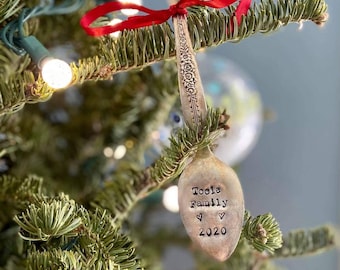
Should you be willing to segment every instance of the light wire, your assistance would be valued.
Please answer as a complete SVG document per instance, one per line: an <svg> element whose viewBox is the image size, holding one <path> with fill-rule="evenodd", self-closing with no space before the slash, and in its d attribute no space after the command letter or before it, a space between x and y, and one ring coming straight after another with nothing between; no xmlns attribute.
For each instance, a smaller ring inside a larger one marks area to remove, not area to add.
<svg viewBox="0 0 340 270"><path fill-rule="evenodd" d="M85 0L64 0L61 4L57 5L54 4L54 0L41 0L39 5L33 8L24 8L16 20L11 21L4 27L0 31L0 39L4 44L8 48L14 52L18 55L24 55L27 53L24 48L20 45L20 40L25 37L24 28L23 26L26 21L34 17L45 15L56 15L72 13L76 11L83 6Z"/></svg>

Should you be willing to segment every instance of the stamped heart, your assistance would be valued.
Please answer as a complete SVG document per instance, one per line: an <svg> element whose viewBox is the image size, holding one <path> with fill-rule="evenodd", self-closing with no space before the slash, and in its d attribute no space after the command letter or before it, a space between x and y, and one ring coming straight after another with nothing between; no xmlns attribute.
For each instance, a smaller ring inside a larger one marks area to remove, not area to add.
<svg viewBox="0 0 340 270"><path fill-rule="evenodd" d="M220 261L228 259L235 249L241 233L244 213L244 202L242 189L238 178L234 171L213 155L208 148L199 152L193 160L185 169L180 177L178 185L178 195L180 214L186 230L192 241L214 258Z"/></svg>
<svg viewBox="0 0 340 270"><path fill-rule="evenodd" d="M224 218L225 214L225 212L221 213L218 214L218 215L221 220Z"/></svg>

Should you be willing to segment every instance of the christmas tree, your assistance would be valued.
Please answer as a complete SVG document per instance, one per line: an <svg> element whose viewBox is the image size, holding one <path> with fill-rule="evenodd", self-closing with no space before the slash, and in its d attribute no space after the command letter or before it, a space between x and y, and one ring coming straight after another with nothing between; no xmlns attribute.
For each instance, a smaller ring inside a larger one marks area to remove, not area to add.
<svg viewBox="0 0 340 270"><path fill-rule="evenodd" d="M208 147L214 149L217 139L224 135L229 127L228 108L208 108L199 129L187 122L175 128L160 154L154 154L152 135L168 120L173 108L179 108L179 86L176 62L176 37L172 21L166 19L158 23L159 13L155 12L152 23L146 26L127 27L124 20L122 28L112 26L109 33L102 32L119 15L120 9L100 14L83 29L80 24L89 10L105 5L105 1L29 1L12 0L0 2L1 60L0 105L0 203L1 207L0 222L0 269L161 269L161 259L168 245L176 245L189 249L195 260L195 269L278 269L272 259L306 255L324 251L335 246L335 232L332 227L321 224L318 228L293 231L282 236L278 221L269 213L253 217L246 209L243 216L242 228L236 249L226 262L217 262L193 245L181 224L173 229L151 223L162 215L160 200L164 190L176 182L195 155ZM321 27L327 20L327 4L322 0L266 0L255 2L248 8L249 1L245 0L238 3L234 1L210 1L226 3L222 9L202 5L202 1L180 1L192 3L184 11L193 48L196 52L228 42L238 42L250 36L273 32L290 23L311 22ZM47 61L60 50L71 66L56 62L62 67L60 71L47 70ZM219 189L212 186L201 193L220 193ZM211 204L224 204L217 199L212 199ZM222 227L217 234L228 234ZM169 16L177 16L178 10ZM200 193L199 187L192 192ZM202 216L196 216L201 222Z"/></svg>

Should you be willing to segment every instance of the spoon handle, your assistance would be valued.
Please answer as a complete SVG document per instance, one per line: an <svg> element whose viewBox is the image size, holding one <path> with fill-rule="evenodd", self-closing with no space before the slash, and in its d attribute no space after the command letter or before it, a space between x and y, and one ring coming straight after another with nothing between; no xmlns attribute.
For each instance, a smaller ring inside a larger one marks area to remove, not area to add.
<svg viewBox="0 0 340 270"><path fill-rule="evenodd" d="M186 15L177 15L173 17L174 33L175 33L176 55L178 71L179 90L182 107L183 116L186 123L192 128L202 128L202 123L205 119L207 114L207 107L205 99L204 92L199 72L188 29L187 20Z"/></svg>

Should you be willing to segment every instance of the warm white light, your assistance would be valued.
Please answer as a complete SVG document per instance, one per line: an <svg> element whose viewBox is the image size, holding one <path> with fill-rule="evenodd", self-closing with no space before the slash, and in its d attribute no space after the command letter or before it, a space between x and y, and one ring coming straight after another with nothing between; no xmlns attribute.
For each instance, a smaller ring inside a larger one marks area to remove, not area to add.
<svg viewBox="0 0 340 270"><path fill-rule="evenodd" d="M115 18L111 20L108 25L111 25L112 26L117 24L121 22L122 22L122 20L117 18ZM120 35L121 31L117 31L112 33L111 32L110 37L114 38L118 38Z"/></svg>
<svg viewBox="0 0 340 270"><path fill-rule="evenodd" d="M151 138L154 140L159 140L160 138L160 133L157 129L157 131L153 131L151 134Z"/></svg>
<svg viewBox="0 0 340 270"><path fill-rule="evenodd" d="M122 9L121 12L126 15L129 16L134 15L138 13L138 10L132 9ZM142 5L142 0L119 0L119 2L124 3L129 3L138 5Z"/></svg>
<svg viewBox="0 0 340 270"><path fill-rule="evenodd" d="M70 67L66 62L59 59L51 58L47 58L42 61L41 66L41 71L43 80L51 87L56 89L63 88L69 85L72 80L72 71Z"/></svg>
<svg viewBox="0 0 340 270"><path fill-rule="evenodd" d="M178 188L175 184L174 186L171 186L164 191L163 196L163 200L162 200L164 207L168 210L172 212L179 212L178 197Z"/></svg>
<svg viewBox="0 0 340 270"><path fill-rule="evenodd" d="M114 153L113 149L110 147L105 147L103 151L103 154L108 158L113 157Z"/></svg>
<svg viewBox="0 0 340 270"><path fill-rule="evenodd" d="M126 147L123 145L119 145L115 150L113 155L115 159L119 159L123 158L126 153Z"/></svg>

